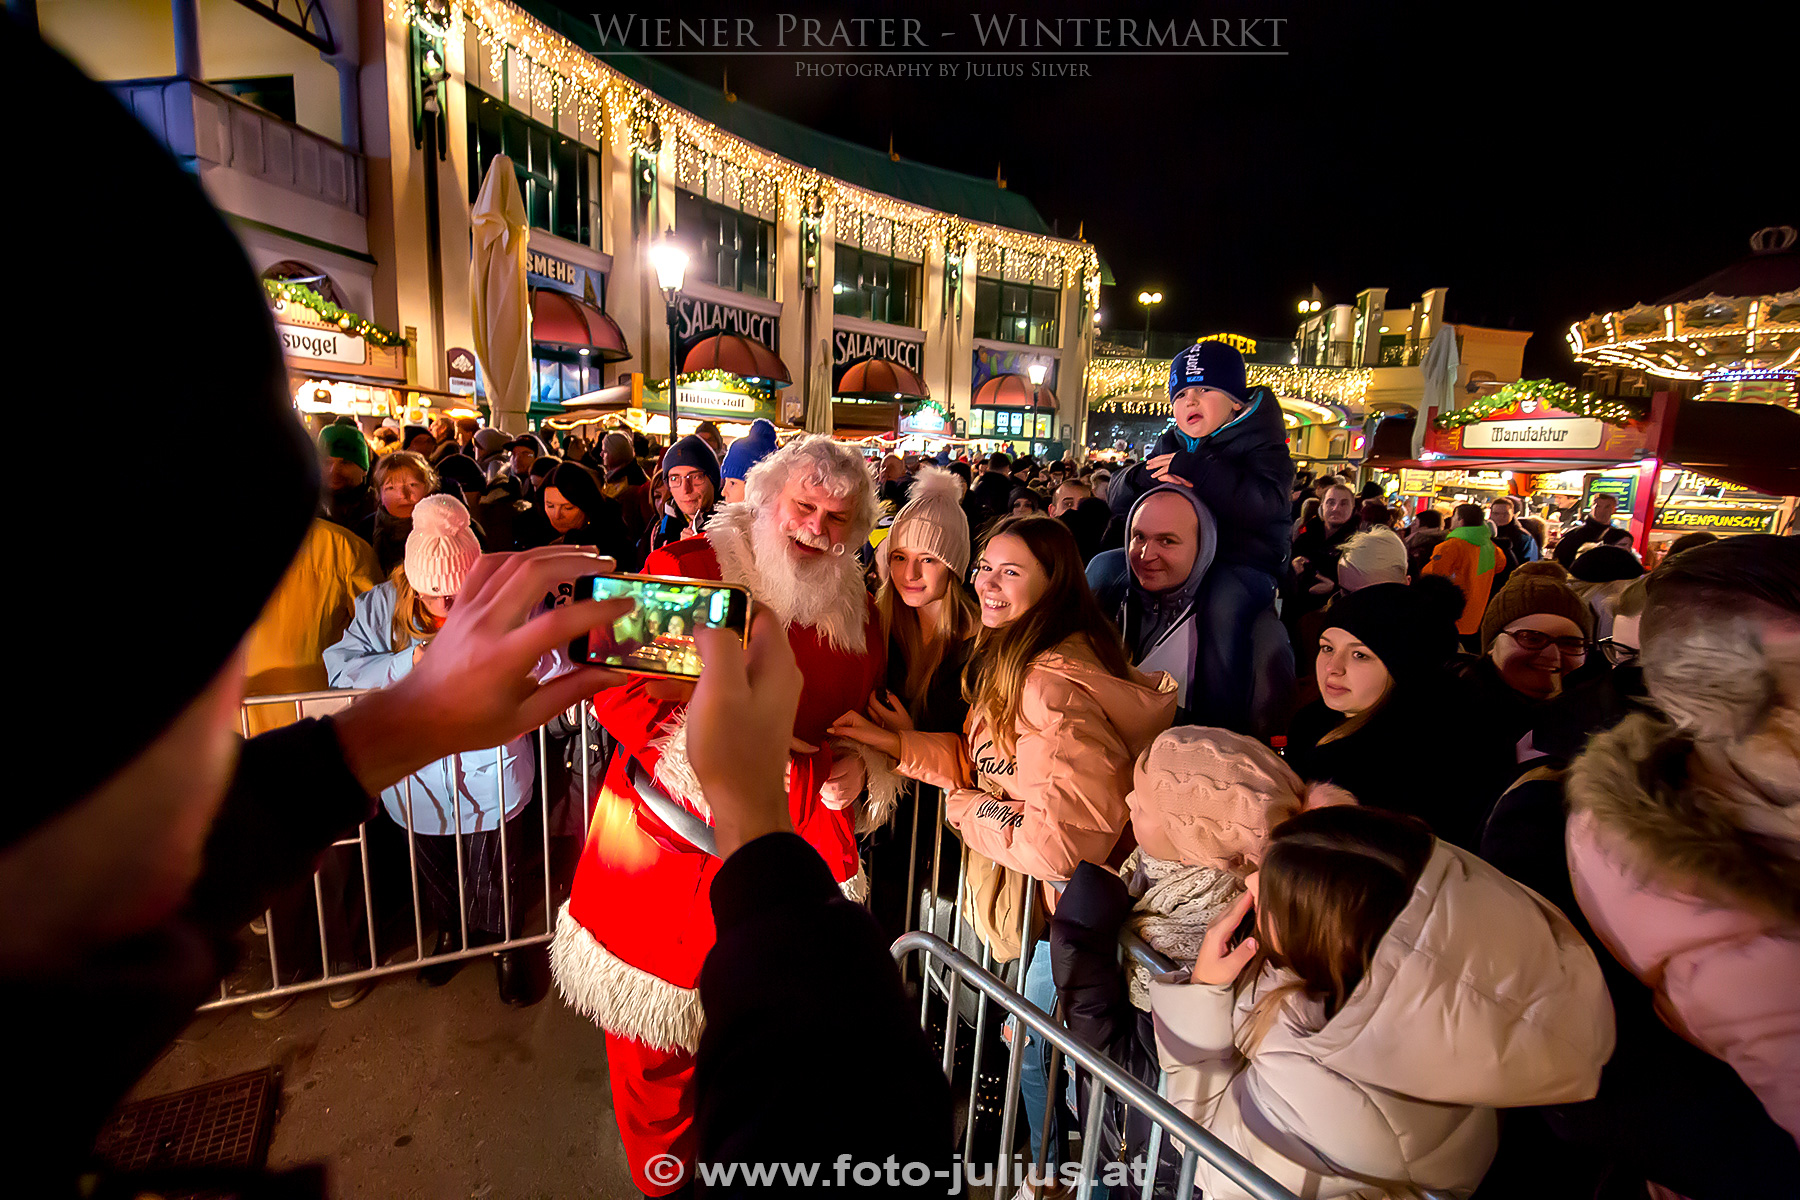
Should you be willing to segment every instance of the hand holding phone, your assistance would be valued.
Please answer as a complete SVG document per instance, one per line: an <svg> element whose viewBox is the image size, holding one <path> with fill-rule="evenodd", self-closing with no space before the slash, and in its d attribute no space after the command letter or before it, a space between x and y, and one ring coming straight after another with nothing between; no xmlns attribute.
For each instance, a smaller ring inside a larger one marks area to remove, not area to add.
<svg viewBox="0 0 1800 1200"><path fill-rule="evenodd" d="M1197 984L1224 985L1233 983L1255 955L1258 944L1254 936L1245 937L1234 948L1230 944L1240 925L1248 918L1253 919L1253 896L1247 891L1214 921L1205 934L1190 976L1190 981Z"/></svg>
<svg viewBox="0 0 1800 1200"><path fill-rule="evenodd" d="M732 631L741 646L750 617L751 597L744 587L719 581L643 575L588 575L575 581L576 600L631 599L635 607L608 627L593 630L571 641L570 654L576 663L613 668L638 675L681 680L693 680L700 676L701 658L693 636L700 628Z"/></svg>

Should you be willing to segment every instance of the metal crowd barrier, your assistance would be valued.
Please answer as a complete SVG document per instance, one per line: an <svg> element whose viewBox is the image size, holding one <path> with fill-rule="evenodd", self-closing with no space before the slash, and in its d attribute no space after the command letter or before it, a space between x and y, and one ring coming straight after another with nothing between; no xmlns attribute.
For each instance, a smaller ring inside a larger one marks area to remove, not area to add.
<svg viewBox="0 0 1800 1200"><path fill-rule="evenodd" d="M1061 1023L1031 1004L992 973L942 939L916 930L903 936L892 948L897 960L915 952L939 962L955 986L965 980L995 1004L1088 1073L1090 1080L1088 1115L1082 1139L1078 1198L1087 1200L1095 1184L1101 1147L1100 1124L1109 1094L1147 1117L1154 1124L1139 1196L1149 1200L1155 1187L1161 1137L1165 1131L1183 1148L1177 1196L1194 1196L1198 1164L1202 1157L1259 1200L1297 1200L1295 1196L1105 1056L1070 1035ZM1009 1171L1012 1121L1005 1120L994 1179L1017 1178ZM1010 1092L1016 1094L1023 1037L1014 1037L1008 1075ZM1008 1094L1008 1113L1015 1109L1013 1094ZM1040 1147L1038 1168L1042 1167L1043 1151Z"/></svg>
<svg viewBox="0 0 1800 1200"><path fill-rule="evenodd" d="M908 931L893 946L894 957L904 965L908 955L920 956L920 1025L928 1027L933 994L944 1002L943 1071L954 1081L959 1023L972 1025L974 1035L961 1152L964 1163L973 1163L990 1009L1018 1022L1008 1048L996 1158L991 1181L1018 1180L1013 1151L1017 1133L1025 1028L1052 1047L1046 1077L1050 1084L1041 1139L1031 1169L1042 1180L1055 1124L1049 1109L1057 1103L1057 1083L1065 1057L1084 1072L1088 1106L1081 1142L1079 1198L1087 1200L1096 1179L1103 1121L1109 1095L1148 1119L1152 1130L1140 1160L1141 1198L1150 1200L1157 1183L1165 1134L1174 1139L1169 1150L1182 1154L1177 1196L1193 1196L1198 1162L1202 1157L1261 1200L1297 1200L1293 1195L1162 1098L1167 1076L1160 1074L1156 1093L1105 1055L1074 1037L1057 1016L1045 1013L1023 997L1025 981L1036 946L1040 881L1028 879L1021 913L1019 957L996 974L993 950L962 915L969 884L966 854L959 861L954 899L947 908L937 889L945 840L945 795L939 791L929 874L921 887L917 865L919 820L928 807L923 795L915 798L908 872ZM1127 929L1120 937L1121 960L1129 955L1157 975L1175 969L1174 963ZM972 1014L963 1006L965 984L977 994Z"/></svg>
<svg viewBox="0 0 1800 1200"><path fill-rule="evenodd" d="M351 836L334 841L326 857L354 847L360 867L361 901L368 965L342 971L333 965L359 958L364 947L345 945L350 919L340 903L327 901L327 872L332 874L331 890L337 891L339 863L323 861L312 877L312 904L319 949L319 976L307 977L284 981L278 929L294 918L280 917L272 906L261 917L268 954L268 985L247 987L243 975L221 982L219 996L199 1006L201 1010L220 1009L417 971L424 967L543 945L552 938L555 918L551 849L550 740L545 726L535 733L536 840L541 858L533 865L523 844L516 861L511 850L518 842L517 832L509 840L508 798L504 747L494 748L500 815L496 828L500 845L501 939L471 945L467 870L461 802L452 802L454 849L458 922L451 932L460 944L445 953L427 953L419 871L419 836L413 828L413 778L401 782L412 915L412 957L400 959L404 946L383 957L374 884L378 876L371 852L370 826L391 820L384 805ZM246 737L252 736L252 712L266 713L274 706L288 706L291 713L266 728L340 711L368 689L346 689L247 697L240 707L240 729ZM536 865L543 876L542 928L525 929L511 881L516 868ZM577 775L583 819L578 831L583 838L592 821L595 800L589 723L585 705L581 706Z"/></svg>

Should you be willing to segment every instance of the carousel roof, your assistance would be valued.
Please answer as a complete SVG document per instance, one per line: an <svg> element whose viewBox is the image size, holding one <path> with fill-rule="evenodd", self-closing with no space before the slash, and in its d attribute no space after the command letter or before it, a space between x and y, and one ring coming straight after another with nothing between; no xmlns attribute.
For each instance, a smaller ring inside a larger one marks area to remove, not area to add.
<svg viewBox="0 0 1800 1200"><path fill-rule="evenodd" d="M1751 239L1752 253L1688 286L1657 301L1664 305L1711 297L1756 297L1792 291L1800 288L1800 247L1792 227L1762 230Z"/></svg>
<svg viewBox="0 0 1800 1200"><path fill-rule="evenodd" d="M1751 255L1660 301L1593 315L1572 324L1566 336L1576 361L1591 365L1624 368L1668 379L1740 381L1747 371L1762 383L1767 372L1782 374L1777 382L1783 398L1792 396L1792 369L1800 356L1800 255L1795 252L1798 235L1792 226L1763 229L1751 239Z"/></svg>

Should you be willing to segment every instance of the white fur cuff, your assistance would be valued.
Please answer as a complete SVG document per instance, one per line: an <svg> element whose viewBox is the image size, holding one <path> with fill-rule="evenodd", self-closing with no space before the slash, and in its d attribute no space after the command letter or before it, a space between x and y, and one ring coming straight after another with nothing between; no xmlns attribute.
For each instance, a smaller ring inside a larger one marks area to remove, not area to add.
<svg viewBox="0 0 1800 1200"><path fill-rule="evenodd" d="M698 989L682 988L625 962L602 946L592 934L571 916L566 902L558 912L556 931L551 944L551 966L558 989L564 1000L607 1032L639 1042L658 1050L680 1049L695 1053L705 1024Z"/></svg>
<svg viewBox="0 0 1800 1200"><path fill-rule="evenodd" d="M861 758L866 780L866 790L856 813L856 829L859 834L867 834L884 827L891 822L897 808L900 788L904 780L895 770L895 760L878 750L853 741L833 741L833 750L840 753L847 749L852 750Z"/></svg>

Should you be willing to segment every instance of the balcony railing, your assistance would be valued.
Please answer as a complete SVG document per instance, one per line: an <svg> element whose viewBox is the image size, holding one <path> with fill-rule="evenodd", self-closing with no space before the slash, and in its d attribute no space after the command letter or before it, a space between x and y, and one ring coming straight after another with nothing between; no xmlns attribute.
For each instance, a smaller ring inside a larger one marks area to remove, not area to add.
<svg viewBox="0 0 1800 1200"><path fill-rule="evenodd" d="M174 77L114 82L108 86L173 154L191 166L207 165L229 168L274 186L367 216L365 167L361 154L211 87L192 80Z"/></svg>
<svg viewBox="0 0 1800 1200"><path fill-rule="evenodd" d="M1383 345L1379 351L1378 365L1386 367L1415 366L1421 364L1429 349L1428 343L1420 342L1403 343Z"/></svg>
<svg viewBox="0 0 1800 1200"><path fill-rule="evenodd" d="M1354 365L1354 343L1347 341L1309 342L1299 344L1298 366L1348 367Z"/></svg>

